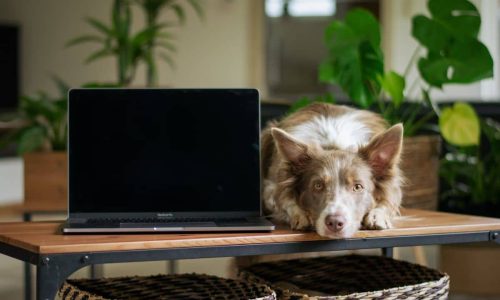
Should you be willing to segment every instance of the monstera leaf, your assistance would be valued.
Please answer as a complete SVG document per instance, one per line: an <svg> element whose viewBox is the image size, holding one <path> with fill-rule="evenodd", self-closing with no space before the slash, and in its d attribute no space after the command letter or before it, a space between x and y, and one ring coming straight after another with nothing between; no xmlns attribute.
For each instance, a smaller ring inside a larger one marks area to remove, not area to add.
<svg viewBox="0 0 500 300"><path fill-rule="evenodd" d="M384 74L384 65L382 52L380 48L380 28L378 23L372 14L365 10L359 9L354 9L349 12L344 21L333 21L326 30L325 35L325 42L329 52L328 59L320 65L319 78L322 82L337 84L348 94L355 104L363 108L368 108L378 96L381 88L381 84L379 80Z"/></svg>
<svg viewBox="0 0 500 300"><path fill-rule="evenodd" d="M493 76L493 61L487 47L477 39L481 21L479 13L474 5L466 0L429 0L428 7L432 17L418 15L413 18L412 34L427 50L427 56L421 58L418 62L418 67L423 79L432 86L441 88L443 84L454 83L470 83Z"/></svg>

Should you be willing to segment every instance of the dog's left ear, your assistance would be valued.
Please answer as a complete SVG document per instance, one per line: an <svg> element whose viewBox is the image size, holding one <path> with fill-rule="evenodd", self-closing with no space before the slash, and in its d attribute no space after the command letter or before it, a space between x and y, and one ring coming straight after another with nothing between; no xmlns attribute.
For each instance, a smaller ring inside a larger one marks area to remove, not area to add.
<svg viewBox="0 0 500 300"><path fill-rule="evenodd" d="M383 177L389 173L393 165L399 161L399 157L402 149L403 131L403 127L401 123L399 123L386 130L386 131L374 137L369 144L359 150L359 155L368 162L372 169L376 177Z"/></svg>

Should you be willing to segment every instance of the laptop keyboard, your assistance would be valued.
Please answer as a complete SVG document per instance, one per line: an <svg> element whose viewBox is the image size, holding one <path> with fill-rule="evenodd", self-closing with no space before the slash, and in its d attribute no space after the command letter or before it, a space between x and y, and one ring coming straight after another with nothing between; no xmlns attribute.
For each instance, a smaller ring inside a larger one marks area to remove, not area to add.
<svg viewBox="0 0 500 300"><path fill-rule="evenodd" d="M87 222L89 224L99 224L97 225L106 224L134 223L156 223L160 224L163 223L167 224L172 223L182 223L205 222L241 222L247 220L244 218L213 218L205 217L203 218L150 218L102 218L88 219Z"/></svg>

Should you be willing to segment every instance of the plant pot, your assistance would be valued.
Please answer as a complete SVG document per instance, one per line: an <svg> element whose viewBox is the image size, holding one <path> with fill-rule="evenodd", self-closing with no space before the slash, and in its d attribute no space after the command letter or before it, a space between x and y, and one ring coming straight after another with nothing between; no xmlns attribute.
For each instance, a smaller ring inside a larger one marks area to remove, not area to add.
<svg viewBox="0 0 500 300"><path fill-rule="evenodd" d="M401 162L401 166L406 182L403 188L403 207L408 208L416 208L421 209L436 210L438 206L439 178L439 157L441 145L441 140L439 135L423 135L422 136L406 137L403 143L403 152Z"/></svg>
<svg viewBox="0 0 500 300"><path fill-rule="evenodd" d="M24 155L24 200L26 209L32 211L66 211L67 207L67 199L68 195L67 182L67 152L40 152L38 153L29 153Z"/></svg>

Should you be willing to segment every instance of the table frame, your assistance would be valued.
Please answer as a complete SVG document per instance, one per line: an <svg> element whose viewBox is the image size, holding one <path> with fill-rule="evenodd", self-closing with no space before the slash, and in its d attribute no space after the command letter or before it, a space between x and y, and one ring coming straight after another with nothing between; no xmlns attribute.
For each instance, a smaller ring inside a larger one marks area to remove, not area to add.
<svg viewBox="0 0 500 300"><path fill-rule="evenodd" d="M96 264L127 262L154 261L173 259L185 259L257 255L331 251L382 248L383 255L392 257L393 247L417 246L424 245L436 245L460 243L493 242L500 244L500 231L474 231L472 232L397 236L325 240L302 242L270 243L237 245L212 246L142 250L134 250L48 254L41 254L0 242L0 252L12 257L32 264L37 267L36 289L37 293L37 299L53 299L66 278L79 269L89 265Z"/></svg>

